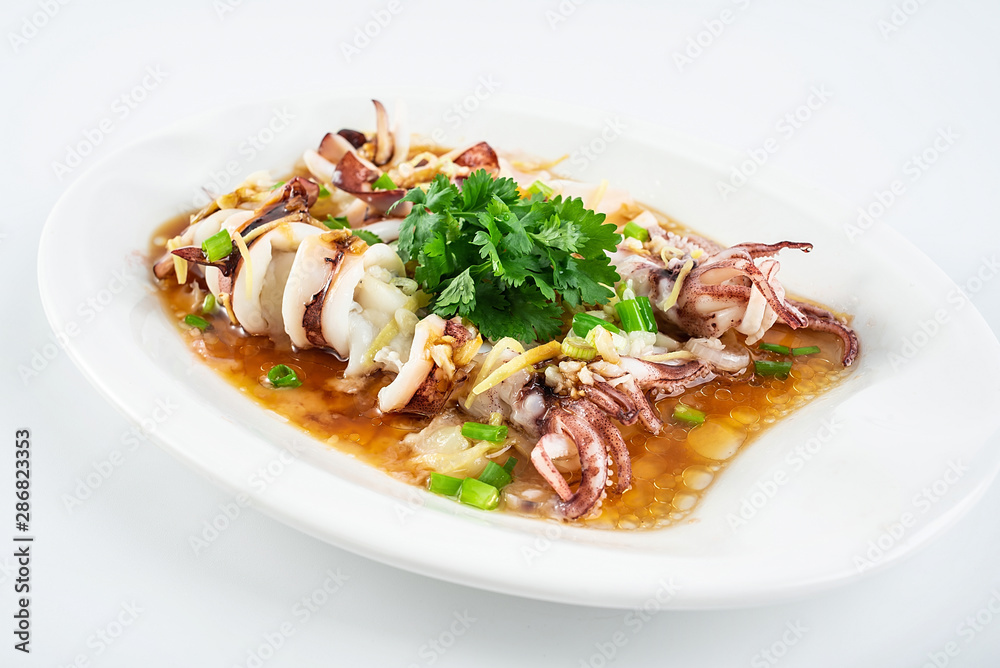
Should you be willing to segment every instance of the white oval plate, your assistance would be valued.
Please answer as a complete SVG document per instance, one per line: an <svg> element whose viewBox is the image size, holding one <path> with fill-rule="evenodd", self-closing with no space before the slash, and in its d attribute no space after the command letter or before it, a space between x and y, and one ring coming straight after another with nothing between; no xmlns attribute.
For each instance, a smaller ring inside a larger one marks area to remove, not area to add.
<svg viewBox="0 0 1000 668"><path fill-rule="evenodd" d="M365 91L232 108L187 120L117 153L96 165L69 188L49 216L39 250L39 281L47 317L77 365L109 400L136 423L151 417L159 401L177 405L152 434L162 447L251 505L322 540L402 568L475 587L559 602L619 607L710 608L770 603L848 581L899 559L953 523L985 490L1000 466L1000 447L993 436L1000 422L1000 345L980 316L941 270L886 226L877 224L852 242L844 231L851 214L831 198L772 172L761 173L724 202L716 188L742 156L655 127L593 111L496 95L465 118L447 110L461 95L405 90L411 128L446 143L485 139L498 148L545 156L572 154L563 167L574 178L626 187L637 198L724 242L793 240L814 242L813 254L783 254L783 280L790 290L854 314L862 352L857 368L844 383L767 432L737 457L707 493L691 522L652 532L601 532L470 509L406 485L315 441L241 395L196 358L158 305L144 252L153 229L168 218L205 203L199 186L225 191L255 169L285 170L329 130L372 127L374 119Z"/></svg>

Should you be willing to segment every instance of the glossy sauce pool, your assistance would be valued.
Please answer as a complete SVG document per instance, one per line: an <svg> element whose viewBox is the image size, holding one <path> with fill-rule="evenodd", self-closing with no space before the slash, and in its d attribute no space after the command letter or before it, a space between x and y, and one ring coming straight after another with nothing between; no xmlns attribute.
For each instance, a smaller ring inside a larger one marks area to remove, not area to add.
<svg viewBox="0 0 1000 668"><path fill-rule="evenodd" d="M633 486L622 495L608 493L598 512L576 523L602 528L643 529L663 526L685 519L728 461L774 423L831 387L847 373L840 363L840 342L835 336L776 325L763 340L791 347L819 346L820 354L792 357L750 349L753 360L794 360L789 376L783 378L756 376L751 369L738 377L721 377L673 397L654 402L664 420L664 431L653 437L637 425L620 428L632 458ZM361 391L349 393L341 376L346 364L327 351L279 349L266 337L245 335L241 329L232 325L221 308L206 316L199 310L207 291L194 280L179 286L173 278L157 282L161 301L194 352L242 392L262 406L281 415L311 435L406 482L424 486L430 473L410 462L410 449L401 439L425 427L430 420L413 416L380 413L375 406L376 391L390 380L385 376L371 377ZM555 496L524 456L520 455L511 490L533 489L531 508L519 505L520 513L551 517ZM269 369L278 363L292 367L304 384L296 389L271 389L261 384ZM164 241L187 226L187 214L166 223L157 230L151 248L151 257L162 255ZM671 417L678 402L699 410L707 415L704 424L694 426ZM184 316L194 313L212 323L204 333L183 323ZM682 235L689 231L673 222L667 224Z"/></svg>

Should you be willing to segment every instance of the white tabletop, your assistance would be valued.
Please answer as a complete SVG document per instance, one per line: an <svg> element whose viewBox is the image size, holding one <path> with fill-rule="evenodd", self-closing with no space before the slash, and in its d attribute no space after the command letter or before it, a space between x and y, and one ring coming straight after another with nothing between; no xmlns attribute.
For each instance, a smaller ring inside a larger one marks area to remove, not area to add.
<svg viewBox="0 0 1000 668"><path fill-rule="evenodd" d="M853 208L869 209L898 181L895 199L874 224L890 224L934 259L967 293L995 331L1000 330L1000 281L991 282L1000 235L994 192L1000 175L996 33L1000 4L970 0L958 2L670 2L457 2L273 3L232 0L185 0L153 6L139 3L8 0L2 11L3 148L0 181L6 213L0 220L0 262L6 318L0 336L4 358L0 408L7 449L2 457L4 518L11 514L14 430L30 428L33 454L32 654L16 652L11 631L4 630L0 666L488 666L527 665L838 666L988 666L1000 659L1000 486L995 485L961 522L904 563L828 593L779 606L733 611L636 613L552 604L487 593L410 574L326 545L245 507L208 546L192 547L231 499L143 438L100 397L61 351L52 348L35 283L35 258L41 225L62 191L99 158L178 118L230 103L347 86L369 86L373 97L399 84L442 86L473 96L478 89L564 101L646 120L741 150L758 152L771 138L768 168L783 169L838 195ZM0 550L0 610L9 630L15 607L15 560L7 547ZM80 504L66 503L88 477L99 483ZM961 392L929 385L946 402L961 402ZM93 143L91 154L72 159L70 146Z"/></svg>

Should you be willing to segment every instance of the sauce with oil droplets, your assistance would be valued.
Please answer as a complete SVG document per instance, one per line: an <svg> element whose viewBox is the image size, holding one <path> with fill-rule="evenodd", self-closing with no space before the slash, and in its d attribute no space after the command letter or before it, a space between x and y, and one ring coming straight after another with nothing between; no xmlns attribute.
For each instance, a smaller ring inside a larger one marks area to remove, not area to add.
<svg viewBox="0 0 1000 668"><path fill-rule="evenodd" d="M620 428L632 458L633 480L631 489L622 494L608 494L597 511L576 524L608 529L651 529L678 522L688 516L728 462L771 425L833 386L848 372L840 365L840 341L832 335L774 325L763 341L792 347L819 346L819 354L791 357L750 349L753 360L794 361L788 377L754 376L752 362L747 372L735 377L721 377L673 397L654 402L664 421L664 430L654 437L635 425ZM361 388L342 378L346 364L327 351L280 349L266 337L245 335L240 328L232 326L220 308L211 314L202 314L199 309L207 291L193 280L182 286L171 278L157 283L164 309L175 319L193 351L256 403L281 415L311 435L406 482L424 487L430 472L413 464L402 438L423 428L430 421L419 417L380 413L375 406L376 392L391 379L379 373L361 382ZM519 455L513 483L508 489L533 490L531 507L518 505L515 512L551 518L557 497L525 458ZM304 384L292 389L272 389L262 384L269 368L284 363L293 369ZM188 223L187 214L167 222L155 233L150 255L157 258L163 251L163 241L180 232ZM704 423L696 426L670 417L679 402L706 414ZM183 323L184 316L194 313L212 324L204 333ZM691 231L670 221L668 227L681 235Z"/></svg>

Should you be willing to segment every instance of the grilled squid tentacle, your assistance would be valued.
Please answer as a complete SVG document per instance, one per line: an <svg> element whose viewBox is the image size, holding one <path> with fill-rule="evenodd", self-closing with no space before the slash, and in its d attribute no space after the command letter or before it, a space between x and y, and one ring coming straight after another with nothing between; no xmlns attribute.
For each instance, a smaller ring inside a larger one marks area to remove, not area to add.
<svg viewBox="0 0 1000 668"><path fill-rule="evenodd" d="M805 327L815 331L825 332L837 335L842 340L843 350L842 363L845 367L851 365L856 360L859 350L859 341L857 335L846 323L829 311L805 302L788 300L804 314L807 320Z"/></svg>
<svg viewBox="0 0 1000 668"><path fill-rule="evenodd" d="M576 447L580 462L581 480L575 492L567 498L560 495L562 501L558 506L560 513L568 519L576 519L585 515L597 505L605 492L608 470L606 447L599 434L588 422L566 408L557 407L550 410L544 429L545 434L562 434L570 438ZM551 439L540 448L536 445L532 452L532 460L539 472L558 493L564 494L568 485L553 464L548 450Z"/></svg>
<svg viewBox="0 0 1000 668"><path fill-rule="evenodd" d="M782 248L795 248L808 252L812 245L787 242L776 244L742 244L725 250L703 261L690 271L679 291L673 320L690 336L718 337L734 326L748 335L748 342L754 343L777 319L793 328L806 326L805 317L784 298L784 291L776 278L778 264L769 257ZM753 303L755 293L766 302L766 307ZM761 258L767 273L754 262ZM748 313L748 306L756 306L756 313Z"/></svg>
<svg viewBox="0 0 1000 668"><path fill-rule="evenodd" d="M616 468L618 474L617 493L623 493L631 487L631 462L627 447L619 431L599 408L587 400L574 400L566 403L568 409L587 422L600 437Z"/></svg>
<svg viewBox="0 0 1000 668"><path fill-rule="evenodd" d="M593 385L584 387L582 391L585 397L607 414L612 416L621 423L625 425L634 424L638 417L639 410L633 398L607 382L598 381Z"/></svg>
<svg viewBox="0 0 1000 668"><path fill-rule="evenodd" d="M592 373L604 379L580 387L583 398L571 399L549 394L550 407L542 421L542 435L531 454L531 460L537 470L563 500L558 509L567 518L574 519L590 513L603 497L607 474L607 459L609 454L617 472L618 480L615 492L622 493L631 487L631 462L627 447L618 429L608 418L612 417L626 425L639 421L648 432L655 434L661 431L663 423L655 408L645 394L646 390L654 389L662 393L677 394L688 388L711 380L715 375L710 365L697 360L674 364L649 362L629 357L622 357L617 365L599 359L588 366ZM553 462L572 453L571 445L579 455L582 479L576 491L569 496L571 489Z"/></svg>

